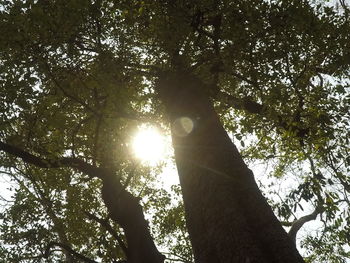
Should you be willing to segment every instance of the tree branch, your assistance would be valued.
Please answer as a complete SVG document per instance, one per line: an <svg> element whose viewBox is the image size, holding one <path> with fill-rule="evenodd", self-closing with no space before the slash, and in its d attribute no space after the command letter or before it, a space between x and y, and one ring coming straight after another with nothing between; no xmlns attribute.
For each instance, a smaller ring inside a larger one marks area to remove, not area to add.
<svg viewBox="0 0 350 263"><path fill-rule="evenodd" d="M219 92L220 98L224 100L224 103L228 104L234 108L238 110L242 110L255 114L262 114L265 112L265 108L263 105L256 102L248 98L238 98L224 92Z"/></svg>
<svg viewBox="0 0 350 263"><path fill-rule="evenodd" d="M102 190L102 198L111 215L112 220L118 223L124 230L128 245L128 260L134 261L138 258L143 258L143 262L161 263L164 262L164 257L157 249L150 234L148 227L148 222L144 219L143 211L138 199L125 190L123 186L112 170L93 166L77 158L43 159L14 146L0 141L0 150L4 151L20 158L27 163L35 165L42 168L52 168L71 167L92 177L97 177L101 179L103 183Z"/></svg>
<svg viewBox="0 0 350 263"><path fill-rule="evenodd" d="M243 110L249 113L263 115L267 118L267 113L272 110L265 105L258 103L254 101L248 97L240 98L233 96L224 92L219 92L220 99L227 105L232 107L238 110ZM285 130L291 130L296 133L294 135L302 140L309 132L310 128L300 128L296 126L291 125L286 121L284 117L275 112L274 116L277 116L277 123L278 127L282 128Z"/></svg>
<svg viewBox="0 0 350 263"><path fill-rule="evenodd" d="M134 196L124 189L118 178L111 174L103 179L102 194L102 198L110 214L110 218L121 226L124 230L126 239L128 246L128 261L133 262L142 259L142 262L163 263L165 258L157 249L150 234L148 227L148 222L145 220L142 207L139 203L139 199Z"/></svg>
<svg viewBox="0 0 350 263"><path fill-rule="evenodd" d="M61 85L59 81L57 79L52 72L50 67L49 64L46 63L46 67L48 75L52 80L54 83L58 88L66 97L79 104L94 114L94 115L98 116L101 114L98 112L94 109L88 104L76 97L75 97L67 92Z"/></svg>
<svg viewBox="0 0 350 263"><path fill-rule="evenodd" d="M295 243L297 233L304 224L308 222L316 219L317 215L321 213L323 210L322 206L320 205L318 205L312 213L302 217L294 221L291 225L291 227L288 233L289 237L290 236L294 243Z"/></svg>
<svg viewBox="0 0 350 263"><path fill-rule="evenodd" d="M123 251L126 256L127 258L128 256L128 250L125 244L118 234L107 221L100 218L91 213L87 212L84 213L91 219L97 222L107 230L117 241L119 245Z"/></svg>
<svg viewBox="0 0 350 263"><path fill-rule="evenodd" d="M50 242L47 247L44 254L44 257L47 258L50 256L51 251L50 251L52 247L57 246L63 249L68 252L75 257L83 261L83 262L92 263L98 263L98 262L91 259L79 253L74 250L69 246L61 243L55 242Z"/></svg>
<svg viewBox="0 0 350 263"><path fill-rule="evenodd" d="M75 169L88 175L92 178L95 177L102 178L104 175L101 168L96 167L87 163L81 159L75 158L66 157L54 159L45 159L34 155L17 147L0 141L0 150L20 158L25 162L36 166L42 168L58 168L69 167Z"/></svg>

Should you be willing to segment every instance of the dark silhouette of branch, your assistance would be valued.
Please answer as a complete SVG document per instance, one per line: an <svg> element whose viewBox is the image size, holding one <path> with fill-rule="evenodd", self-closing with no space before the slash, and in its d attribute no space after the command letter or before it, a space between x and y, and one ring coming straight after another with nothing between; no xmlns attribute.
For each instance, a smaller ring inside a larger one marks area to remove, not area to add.
<svg viewBox="0 0 350 263"><path fill-rule="evenodd" d="M65 231L65 227L61 220L57 216L52 207L53 201L47 195L44 189L37 182L32 173L28 171L26 172L17 168L15 169L18 171L15 173L11 173L10 175L23 189L37 200L41 205L44 210L51 220L53 224L60 243L66 245L70 245ZM17 177L17 172L22 176L28 179L33 184L33 188L29 188L23 183L23 179ZM65 263L71 263L75 262L73 257L70 253L65 250L64 252L65 258Z"/></svg>
<svg viewBox="0 0 350 263"><path fill-rule="evenodd" d="M72 144L71 151L72 149L72 156L75 157L75 148L76 150L75 143L75 139L78 133L82 126L88 122L92 119L93 119L94 115L90 115L85 118L81 119L76 126L76 127L73 128L71 136Z"/></svg>
<svg viewBox="0 0 350 263"><path fill-rule="evenodd" d="M336 158L330 150L330 156L326 157L326 159L325 161L330 168L331 168L335 175L335 176L339 181L343 187L346 192L350 193L350 186L349 182L347 182L346 178L338 169L333 161Z"/></svg>
<svg viewBox="0 0 350 263"><path fill-rule="evenodd" d="M124 229L125 233L126 241L128 245L128 261L133 262L137 259L143 258L143 262L164 262L164 257L157 249L149 232L148 223L144 218L142 206L139 203L139 199L124 189L124 187L116 176L110 175L103 178L102 194L102 198L108 209L111 219L120 225Z"/></svg>
<svg viewBox="0 0 350 263"><path fill-rule="evenodd" d="M111 219L120 225L124 230L128 245L128 255L131 262L137 258L143 257L144 262L155 262L159 263L164 262L164 257L157 249L150 234L148 227L148 222L144 219L143 211L138 199L125 190L123 186L112 170L91 165L82 160L74 158L45 159L36 156L17 147L0 141L0 150L4 151L20 158L25 162L43 168L55 168L68 167L73 168L90 176L101 178L103 183L102 190L102 198L111 215Z"/></svg>
<svg viewBox="0 0 350 263"><path fill-rule="evenodd" d="M288 227L292 226L293 222L285 221L280 221L283 227L284 226Z"/></svg>
<svg viewBox="0 0 350 263"><path fill-rule="evenodd" d="M46 67L48 76L51 78L54 83L58 88L66 97L79 104L89 111L93 113L94 115L98 116L101 114L98 112L94 109L88 104L83 101L79 98L75 97L67 92L61 85L60 83L54 75L51 70L50 65L46 63Z"/></svg>
<svg viewBox="0 0 350 263"><path fill-rule="evenodd" d="M108 222L109 221L100 218L89 212L85 212L86 215L91 219L97 222L107 230L117 241L119 245L123 251L127 258L128 254L128 250L124 242L120 237L119 235L112 227Z"/></svg>
<svg viewBox="0 0 350 263"><path fill-rule="evenodd" d="M249 113L267 116L268 112L270 112L272 108L269 108L265 105L258 103L254 101L249 97L239 98L221 91L219 94L220 100L229 106L233 107L234 109L241 110L245 111ZM285 130L291 130L295 132L296 137L303 139L309 132L309 128L300 128L295 126L291 126L285 119L284 117L280 115L277 112L273 115L277 116L277 126Z"/></svg>
<svg viewBox="0 0 350 263"><path fill-rule="evenodd" d="M94 135L93 152L92 156L93 158L93 164L95 165L97 160L98 144L99 142L100 130L103 118L102 119L102 115L100 116L99 116L96 122L96 125Z"/></svg>
<svg viewBox="0 0 350 263"><path fill-rule="evenodd" d="M321 205L318 205L312 213L302 217L296 220L292 223L291 222L291 227L288 233L289 237L290 236L295 244L297 232L299 231L304 224L310 221L315 220L318 214L322 213L323 209Z"/></svg>
<svg viewBox="0 0 350 263"><path fill-rule="evenodd" d="M219 94L221 99L228 105L238 110L242 110L255 114L264 114L266 111L266 107L265 107L261 104L254 101L248 98L238 98L232 95L228 94L224 92L220 92Z"/></svg>
<svg viewBox="0 0 350 263"><path fill-rule="evenodd" d="M45 159L32 154L17 147L0 141L0 150L8 153L20 158L25 162L36 166L42 168L59 168L68 167L73 168L88 175L92 178L93 177L97 177L102 179L103 176L102 169L89 164L82 160L77 158L64 157L60 158L52 159Z"/></svg>
<svg viewBox="0 0 350 263"><path fill-rule="evenodd" d="M256 81L252 80L241 74L240 73L231 71L225 68L225 71L229 73L231 75L239 79L240 80L244 81L249 84L258 89L259 91L260 89L259 85Z"/></svg>
<svg viewBox="0 0 350 263"><path fill-rule="evenodd" d="M74 250L69 246L61 243L55 242L50 242L47 247L44 254L44 257L47 258L50 256L51 250L52 247L57 246L63 249L68 252L72 255L78 259L82 260L83 262L92 263L99 263L79 253Z"/></svg>
<svg viewBox="0 0 350 263"><path fill-rule="evenodd" d="M345 0L339 0L339 2L344 12L344 14L347 21L349 16L350 10L350 9L348 5Z"/></svg>

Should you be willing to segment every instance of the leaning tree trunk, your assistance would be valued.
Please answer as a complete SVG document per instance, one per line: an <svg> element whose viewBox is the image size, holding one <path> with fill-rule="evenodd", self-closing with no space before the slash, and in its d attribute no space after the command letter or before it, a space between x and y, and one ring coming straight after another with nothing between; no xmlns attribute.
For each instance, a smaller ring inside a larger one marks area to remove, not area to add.
<svg viewBox="0 0 350 263"><path fill-rule="evenodd" d="M304 262L292 241L284 230L255 183L252 172L245 164L237 149L228 136L221 123L205 91L205 85L194 77L183 73L167 73L160 76L157 87L160 97L164 104L172 125L172 137L177 167L183 194L188 229L193 248L196 261L200 263L225 262L236 263L240 262L249 263L257 262L276 263L287 263Z"/></svg>
<svg viewBox="0 0 350 263"><path fill-rule="evenodd" d="M127 241L127 249L126 254L128 263L163 263L165 258L157 249L152 238L148 227L148 223L144 217L143 211L138 199L128 192L124 188L114 174L105 170L105 174L102 176L103 182L102 193L102 197L111 217L111 219L118 223L124 230Z"/></svg>
<svg viewBox="0 0 350 263"><path fill-rule="evenodd" d="M58 168L69 167L90 176L90 178L96 177L101 179L103 183L102 190L102 198L109 212L111 219L118 223L124 230L127 243L127 247L124 246L124 251L127 257L127 263L163 263L165 258L158 250L154 243L148 228L148 224L144 217L142 208L138 199L128 192L115 175L113 171L107 168L97 167L89 164L84 161L77 158L69 158L64 157L59 159L45 159L41 158L12 145L0 141L0 150L18 157L22 159L25 163L32 164L38 167L45 168ZM61 246L67 252L67 245L63 238ZM56 245L56 242L50 242Z"/></svg>

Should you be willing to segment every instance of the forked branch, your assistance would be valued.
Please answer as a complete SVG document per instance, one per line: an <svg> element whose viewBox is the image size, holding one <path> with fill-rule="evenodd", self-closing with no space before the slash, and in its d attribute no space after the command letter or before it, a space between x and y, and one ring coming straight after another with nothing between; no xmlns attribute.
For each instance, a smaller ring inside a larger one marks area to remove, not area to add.
<svg viewBox="0 0 350 263"><path fill-rule="evenodd" d="M315 220L318 214L322 213L323 209L321 205L318 205L312 213L304 216L294 221L291 225L291 227L288 233L289 237L290 236L294 243L296 242L296 237L297 233L301 228L304 224L310 221Z"/></svg>

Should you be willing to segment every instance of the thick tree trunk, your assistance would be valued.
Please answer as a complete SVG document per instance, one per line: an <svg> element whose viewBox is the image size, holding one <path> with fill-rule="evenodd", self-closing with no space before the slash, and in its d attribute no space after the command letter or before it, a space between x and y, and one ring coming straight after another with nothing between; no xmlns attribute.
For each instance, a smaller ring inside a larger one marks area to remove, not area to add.
<svg viewBox="0 0 350 263"><path fill-rule="evenodd" d="M304 262L292 241L282 227L256 185L252 172L245 164L235 146L231 141L223 127L205 91L205 85L194 77L183 73L167 73L160 77L157 88L172 123L172 136L176 161L182 189L186 213L186 219L196 261L200 263L224 262L237 263L246 262L287 263ZM191 133L191 125L189 118L194 124ZM189 119L180 119L184 117Z"/></svg>

